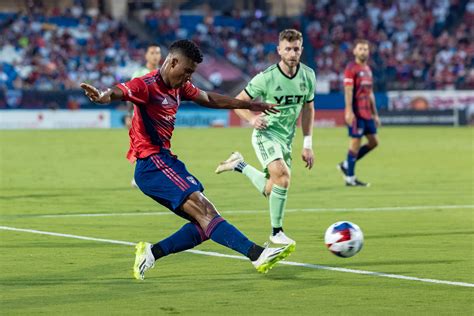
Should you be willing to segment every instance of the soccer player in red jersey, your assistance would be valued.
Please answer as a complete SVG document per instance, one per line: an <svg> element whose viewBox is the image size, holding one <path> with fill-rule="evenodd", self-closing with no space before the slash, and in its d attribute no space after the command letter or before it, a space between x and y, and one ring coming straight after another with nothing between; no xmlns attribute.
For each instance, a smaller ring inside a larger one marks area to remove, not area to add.
<svg viewBox="0 0 474 316"><path fill-rule="evenodd" d="M380 124L380 120L377 113L376 105L373 90L373 81L372 72L367 63L369 56L369 43L365 40L356 40L353 52L356 60L348 64L344 72L345 112L345 121L348 126L350 139L349 149L346 160L338 164L338 168L344 175L346 186L359 186L366 187L370 185L359 180L355 177L355 163L372 150L378 145L377 128ZM361 140L364 135L368 142L361 147Z"/></svg>
<svg viewBox="0 0 474 316"><path fill-rule="evenodd" d="M153 267L156 260L167 255L183 251L194 247L209 239L234 250L249 258L258 272L265 273L278 261L288 256L294 250L288 245L273 247L268 245L264 248L252 242L235 227L225 220L203 193L203 186L186 168L184 164L170 151L172 135L177 111L182 99L188 99L206 107L226 109L235 109L239 108L268 113L279 112L269 103L243 101L211 92L202 91L193 85L190 81L192 75L203 58L201 51L194 42L187 40L179 40L172 44L161 69L101 91L90 85L82 83L81 87L92 102L103 104L116 100L131 101L134 105L134 113L130 133L130 149L126 157L131 161L136 161L135 176L136 183L142 192L188 221L184 226L172 235L154 244L143 242L137 244L135 261L133 272L135 278L143 280L145 271Z"/></svg>

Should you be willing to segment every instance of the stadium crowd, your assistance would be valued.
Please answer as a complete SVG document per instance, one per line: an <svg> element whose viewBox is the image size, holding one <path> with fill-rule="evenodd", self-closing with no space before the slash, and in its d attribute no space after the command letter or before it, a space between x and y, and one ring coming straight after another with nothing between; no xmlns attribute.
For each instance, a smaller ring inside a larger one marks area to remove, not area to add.
<svg viewBox="0 0 474 316"><path fill-rule="evenodd" d="M81 5L77 5L63 11L56 8L48 9L36 7L30 12L22 14L5 14L1 17L0 58L0 85L10 89L28 89L47 90L78 89L78 84L83 81L98 82L101 87L105 87L130 76L130 65L142 63L143 53L136 38L134 38L120 22L93 10L86 13Z"/></svg>
<svg viewBox="0 0 474 316"><path fill-rule="evenodd" d="M303 16L287 21L286 26L291 26L303 30L306 42L306 62L317 70L318 80L326 80L330 82L331 90L341 90L342 84L343 70L348 61L352 59L351 45L356 38L367 38L372 44L372 62L379 90L390 89L435 89L474 88L474 43L473 39L474 1L449 0L413 0L391 1L382 0L366 1L342 1L318 0L308 2ZM164 6L146 17L146 22L150 27L163 31L167 38L178 38L191 37L197 42L221 54L249 75L253 75L278 60L275 52L278 30L282 28L274 17L266 16L260 10L247 14L234 10L229 17L214 16L210 13L206 14L200 19L192 16L184 17L180 20L175 12Z"/></svg>
<svg viewBox="0 0 474 316"><path fill-rule="evenodd" d="M378 90L393 89L429 89L474 88L474 43L473 39L474 1L450 0L352 1L309 0L303 16L285 21L285 25L303 30L305 41L305 62L316 69L318 80L330 82L331 91L339 91L342 86L342 74L347 61L352 60L351 45L356 38L367 38L372 44L372 64ZM80 4L64 11L40 9L24 14L4 15L0 17L2 36L0 40L0 85L9 88L29 88L43 90L77 88L78 82L89 80L106 86L129 77L132 69L142 62L141 44L127 29L123 24L93 10L86 12ZM281 21L258 10L250 14L236 10L225 16L214 15L211 11L199 16L184 15L163 5L146 16L143 22L159 37L157 41L166 44L177 38L192 38L208 51L219 54L248 74L253 75L279 60L275 50L278 32L282 27Z"/></svg>

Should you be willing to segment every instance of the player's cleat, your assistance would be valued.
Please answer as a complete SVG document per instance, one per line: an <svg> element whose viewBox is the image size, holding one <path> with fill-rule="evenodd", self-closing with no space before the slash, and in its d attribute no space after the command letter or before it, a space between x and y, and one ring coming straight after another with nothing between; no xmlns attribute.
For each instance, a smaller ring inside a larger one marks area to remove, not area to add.
<svg viewBox="0 0 474 316"><path fill-rule="evenodd" d="M239 163L244 161L244 159L242 155L238 152L233 152L229 158L218 165L215 171L215 173L219 174L223 172L230 171L234 171L236 167Z"/></svg>
<svg viewBox="0 0 474 316"><path fill-rule="evenodd" d="M134 178L132 178L131 183L131 187L134 188L138 188L138 186Z"/></svg>
<svg viewBox="0 0 474 316"><path fill-rule="evenodd" d="M344 177L348 176L347 175L347 168L344 167L344 162L342 162L337 165L338 170L340 170L343 174Z"/></svg>
<svg viewBox="0 0 474 316"><path fill-rule="evenodd" d="M370 183L366 183L358 180L358 179L355 178L350 180L346 179L346 186L357 187L369 187L370 185Z"/></svg>
<svg viewBox="0 0 474 316"><path fill-rule="evenodd" d="M288 245L292 244L295 245L296 243L296 242L287 236L286 236L282 230L275 235L270 235L269 239L273 244L282 245Z"/></svg>
<svg viewBox="0 0 474 316"><path fill-rule="evenodd" d="M264 250L261 254L258 259L252 262L254 266L259 273L266 273L279 261L289 256L295 249L295 244L286 245L281 247L271 248L269 243L267 243Z"/></svg>
<svg viewBox="0 0 474 316"><path fill-rule="evenodd" d="M133 270L133 274L136 279L140 280L144 280L144 273L148 270L154 267L155 259L152 253L151 248L152 244L145 242L140 242L136 245L136 249L135 256L136 254Z"/></svg>

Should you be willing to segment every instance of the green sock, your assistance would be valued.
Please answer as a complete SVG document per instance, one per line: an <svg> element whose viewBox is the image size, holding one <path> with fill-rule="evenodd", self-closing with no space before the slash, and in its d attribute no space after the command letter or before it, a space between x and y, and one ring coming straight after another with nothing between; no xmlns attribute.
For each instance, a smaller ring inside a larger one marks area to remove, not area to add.
<svg viewBox="0 0 474 316"><path fill-rule="evenodd" d="M257 169L250 165L246 164L242 169L242 173L247 176L260 193L264 194L265 185L267 181L267 180L264 173L258 170Z"/></svg>
<svg viewBox="0 0 474 316"><path fill-rule="evenodd" d="M274 184L271 192L269 198L270 214L271 220L271 224L273 228L283 227L283 223L284 211L286 205L288 189Z"/></svg>

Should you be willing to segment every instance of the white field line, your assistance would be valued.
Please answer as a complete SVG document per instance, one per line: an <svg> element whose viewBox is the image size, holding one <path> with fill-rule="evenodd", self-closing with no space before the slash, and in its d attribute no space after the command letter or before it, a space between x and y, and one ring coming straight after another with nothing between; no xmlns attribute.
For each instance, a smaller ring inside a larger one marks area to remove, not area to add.
<svg viewBox="0 0 474 316"><path fill-rule="evenodd" d="M354 208L305 208L287 209L284 211L288 213L297 212L366 212L389 211L411 211L437 209L465 209L474 208L474 205L435 205L431 206L416 206L382 207ZM175 215L171 212L137 212L133 213L94 213L72 214L31 215L26 217L51 218L74 217L97 217L120 216L152 216ZM269 211L265 210L231 210L225 211L221 211L223 215L230 214L246 214L265 213Z"/></svg>
<svg viewBox="0 0 474 316"><path fill-rule="evenodd" d="M307 268L333 271L382 277L421 282L466 287L474 287L474 283L459 282L433 279L421 278L394 274L390 274L361 270L333 267L311 264L286 261L282 261L280 264ZM107 239L97 238L67 234L58 233L43 231L28 229L24 229L5 226L0 226L1 230L13 231L62 237L77 239L107 243L126 245L130 246L134 246L136 243L131 242ZM229 258L243 260L249 260L242 256L221 254L221 253L207 251L193 250L188 250L185 252L209 256Z"/></svg>

